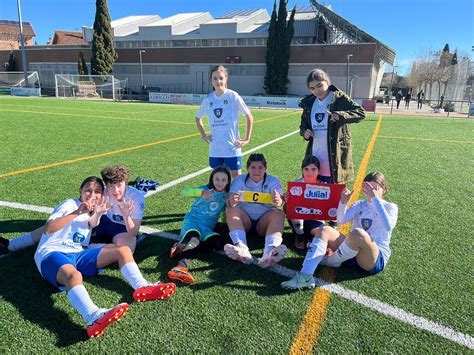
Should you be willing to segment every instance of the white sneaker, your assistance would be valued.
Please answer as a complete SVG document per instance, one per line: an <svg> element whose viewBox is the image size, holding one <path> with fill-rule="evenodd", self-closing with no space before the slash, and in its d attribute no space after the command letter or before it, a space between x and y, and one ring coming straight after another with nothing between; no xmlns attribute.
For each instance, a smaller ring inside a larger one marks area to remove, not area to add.
<svg viewBox="0 0 474 355"><path fill-rule="evenodd" d="M253 258L247 246L245 246L241 244L237 246L230 244L226 244L224 247L224 251L227 256L233 260L236 260L241 262L245 264L251 264L253 259Z"/></svg>
<svg viewBox="0 0 474 355"><path fill-rule="evenodd" d="M286 254L288 250L286 246L282 244L273 249L267 254L265 254L259 259L258 263L261 267L266 268L268 268L278 263L283 259Z"/></svg>

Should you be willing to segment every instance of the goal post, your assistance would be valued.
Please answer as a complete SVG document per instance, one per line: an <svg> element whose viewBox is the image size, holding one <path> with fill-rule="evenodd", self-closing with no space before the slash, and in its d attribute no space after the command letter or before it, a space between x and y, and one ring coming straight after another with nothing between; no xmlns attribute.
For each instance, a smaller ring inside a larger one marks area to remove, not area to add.
<svg viewBox="0 0 474 355"><path fill-rule="evenodd" d="M37 71L27 72L27 79L28 83L25 82L24 72L0 72L0 94L3 94L19 96L41 96L41 85L38 73Z"/></svg>
<svg viewBox="0 0 474 355"><path fill-rule="evenodd" d="M121 100L127 86L127 79L123 80L118 80L112 75L85 75L63 74L55 74L55 90L57 98L91 99L109 99L115 101Z"/></svg>

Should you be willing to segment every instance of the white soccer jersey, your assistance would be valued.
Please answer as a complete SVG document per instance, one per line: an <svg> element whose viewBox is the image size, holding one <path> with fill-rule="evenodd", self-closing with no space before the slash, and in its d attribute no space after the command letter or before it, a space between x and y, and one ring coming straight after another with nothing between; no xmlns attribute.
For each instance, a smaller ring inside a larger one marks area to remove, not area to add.
<svg viewBox="0 0 474 355"><path fill-rule="evenodd" d="M125 201L131 199L134 207L131 216L131 220L142 220L144 212L145 202L145 197L144 193L131 186L127 186L125 192L124 197ZM111 221L120 224L125 225L125 221L118 205L118 201L110 199L111 207L106 214ZM107 194L107 190L106 188L105 194Z"/></svg>
<svg viewBox="0 0 474 355"><path fill-rule="evenodd" d="M87 213L83 213L61 229L55 232L47 234L43 234L40 241L34 256L35 262L41 274L41 263L48 254L56 251L64 253L76 253L83 250L83 246L87 246L89 244L91 232L91 228L89 225L89 221L90 215ZM77 210L81 203L79 200L73 199L69 199L60 203L54 210L48 219L50 221L60 217L63 217Z"/></svg>
<svg viewBox="0 0 474 355"><path fill-rule="evenodd" d="M396 224L398 216L398 205L385 201L375 197L372 204L365 200L360 200L356 202L346 210L347 205L339 203L337 211L337 223L342 224L352 221L352 230L355 228L362 228L369 234L372 240L376 243L384 258L386 264L391 254L390 245L391 234Z"/></svg>
<svg viewBox="0 0 474 355"><path fill-rule="evenodd" d="M319 100L318 98L314 101L311 112L311 121L313 136L312 154L320 160L320 167L319 174L322 176L331 176L329 161L327 134L328 124L329 119L327 111L333 99L333 93L331 90L324 100Z"/></svg>
<svg viewBox="0 0 474 355"><path fill-rule="evenodd" d="M266 193L272 193L276 190L278 193L283 194L280 181L275 177L270 175L266 175L266 178L257 183L252 180L248 174L244 174L236 177L232 183L230 190L231 193L237 193L241 191L261 192ZM243 202L239 202L238 207L242 208L249 216L253 220L257 220L266 212L273 209L277 209L271 204L251 203Z"/></svg>
<svg viewBox="0 0 474 355"><path fill-rule="evenodd" d="M241 148L237 148L233 143L240 138L238 125L239 117L239 112L246 117L250 112L248 108L238 93L229 89L224 93L218 97L214 92L210 93L203 101L195 117L201 118L206 115L208 116L208 122L212 138L210 145L210 157L224 158L242 156Z"/></svg>

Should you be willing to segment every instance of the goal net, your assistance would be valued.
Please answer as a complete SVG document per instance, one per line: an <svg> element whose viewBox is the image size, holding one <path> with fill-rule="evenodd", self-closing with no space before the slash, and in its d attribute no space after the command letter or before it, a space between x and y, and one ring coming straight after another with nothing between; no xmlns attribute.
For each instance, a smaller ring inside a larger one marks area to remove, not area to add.
<svg viewBox="0 0 474 355"><path fill-rule="evenodd" d="M36 92L40 94L40 90L41 86L39 78L38 72L35 71L31 72L27 72L27 78L28 84L25 80L24 72L0 72L0 94L8 94L6 95L15 94L19 94L22 92L27 93L25 92L29 90L23 90L27 88L32 92Z"/></svg>
<svg viewBox="0 0 474 355"><path fill-rule="evenodd" d="M123 80L118 80L112 75L107 75L103 76L97 75L85 75L63 74L55 74L55 83L56 97L59 98L95 99L102 99L121 100L127 86L127 79Z"/></svg>

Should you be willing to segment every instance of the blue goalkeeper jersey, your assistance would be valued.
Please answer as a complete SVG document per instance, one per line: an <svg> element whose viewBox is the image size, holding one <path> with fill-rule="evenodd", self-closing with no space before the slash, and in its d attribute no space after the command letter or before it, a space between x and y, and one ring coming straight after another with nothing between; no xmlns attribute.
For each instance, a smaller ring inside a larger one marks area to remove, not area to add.
<svg viewBox="0 0 474 355"><path fill-rule="evenodd" d="M212 229L215 227L220 216L221 211L225 207L227 198L227 192L211 192L213 198L209 201L201 197L197 197L190 210L185 216L184 222L190 222L197 225L206 226ZM199 189L205 190L209 191L209 188L205 185L199 187Z"/></svg>

